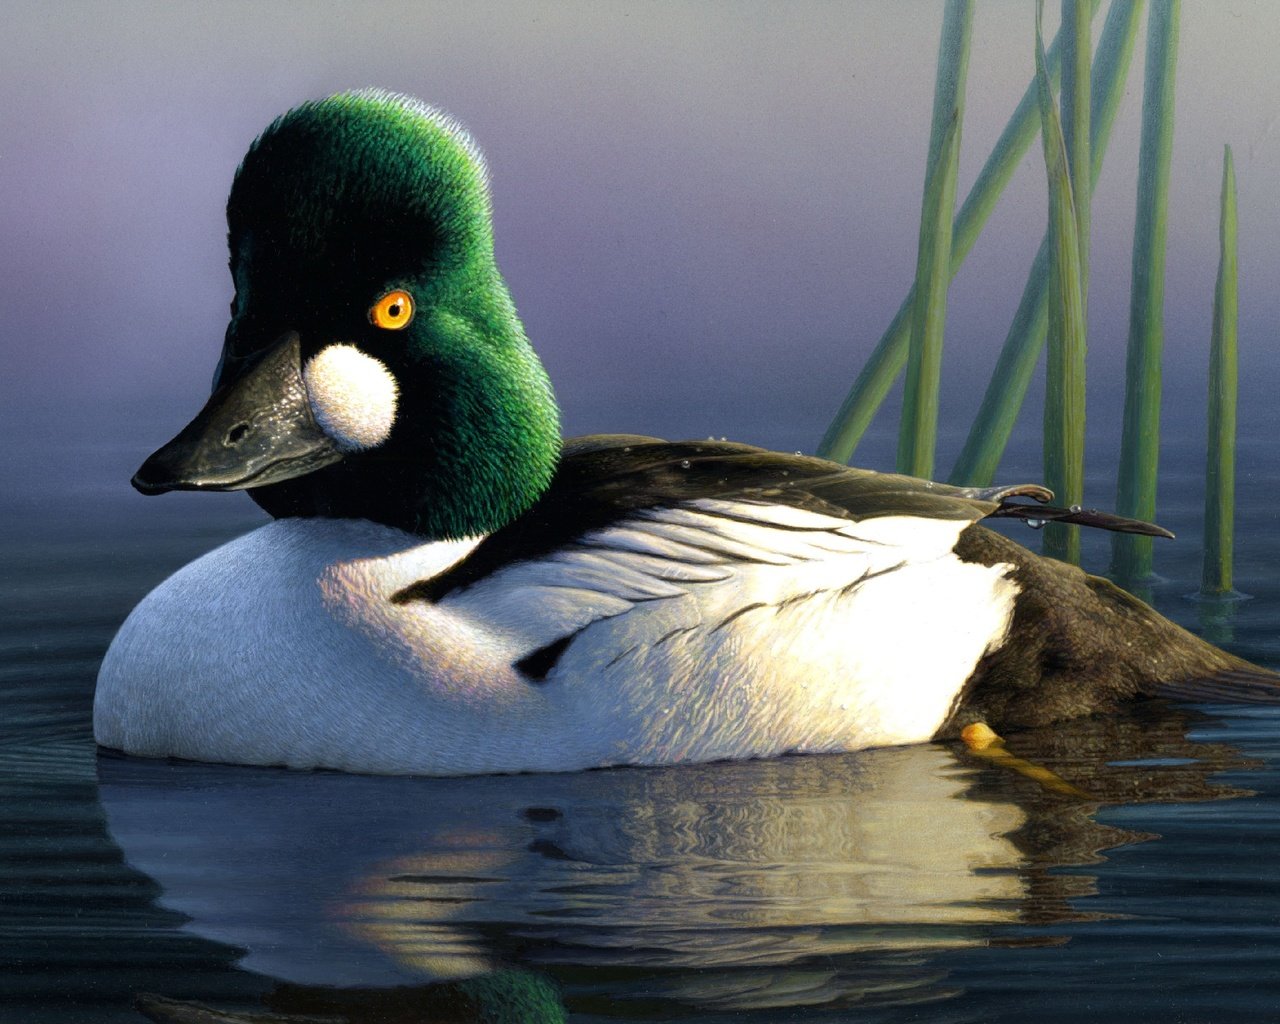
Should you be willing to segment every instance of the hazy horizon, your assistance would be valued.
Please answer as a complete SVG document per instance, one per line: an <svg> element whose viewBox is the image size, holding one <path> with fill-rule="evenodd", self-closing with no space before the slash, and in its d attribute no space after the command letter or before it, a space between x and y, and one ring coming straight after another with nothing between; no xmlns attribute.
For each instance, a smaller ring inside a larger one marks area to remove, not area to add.
<svg viewBox="0 0 1280 1024"><path fill-rule="evenodd" d="M621 430L689 437L713 435L811 450L911 284L942 3L364 4L135 3L16 6L0 48L0 76L10 100L0 112L4 292L0 315L7 367L0 384L5 433L27 453L49 451L48 483L73 468L53 452L91 443L138 444L139 457L177 431L202 403L224 330L229 293L222 208L233 171L248 142L277 114L304 99L370 84L415 94L451 112L469 126L491 164L498 258L526 326L557 387L567 433ZM1165 410L1189 431L1202 422L1223 143L1233 144L1240 180L1241 431L1271 433L1280 362L1273 338L1280 315L1280 204L1272 193L1280 166L1280 76L1268 47L1280 34L1280 6L1183 4L1168 242ZM1044 170L1037 140L952 288L944 365L942 474L979 401L1046 223ZM1125 350L1145 27L1094 203L1090 357L1091 460L1112 460ZM1034 4L985 0L977 6L962 145L960 191L963 197L1031 77Z"/></svg>

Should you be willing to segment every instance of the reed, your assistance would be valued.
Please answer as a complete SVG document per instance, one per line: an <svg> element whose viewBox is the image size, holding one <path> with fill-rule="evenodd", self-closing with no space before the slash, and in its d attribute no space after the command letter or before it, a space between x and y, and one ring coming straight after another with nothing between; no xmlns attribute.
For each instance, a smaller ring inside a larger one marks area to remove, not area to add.
<svg viewBox="0 0 1280 1024"><path fill-rule="evenodd" d="M936 160L929 169L922 209L911 333L901 415L897 462L897 472L927 478L932 476L936 443L943 338L945 326L947 292L950 279L947 264L950 245L959 148L961 112L956 109Z"/></svg>
<svg viewBox="0 0 1280 1024"><path fill-rule="evenodd" d="M1010 438L1047 335L1048 309L1049 239L1047 233L1031 266L1024 290L978 412L948 480L953 483L983 486L990 485ZM1143 6L1141 0L1115 0L1109 11L1092 67L1090 109L1090 193L1099 178L1130 66Z"/></svg>
<svg viewBox="0 0 1280 1024"><path fill-rule="evenodd" d="M1223 596L1233 592L1233 542L1235 455L1237 408L1237 328L1238 306L1237 266L1237 206L1235 172L1231 147L1226 146L1224 156L1220 217L1220 259L1214 299L1209 381L1208 418L1208 440L1204 540L1204 558L1201 592L1207 596Z"/></svg>
<svg viewBox="0 0 1280 1024"><path fill-rule="evenodd" d="M857 377L816 451L820 456L847 463L907 361L915 297L913 286ZM950 274L954 278L972 248L1004 188L1039 131L1040 123L1036 82L1033 78L1002 132L957 215L952 230ZM1046 55L1050 77L1057 82L1061 66L1061 44L1056 38ZM1107 24L1116 16L1116 9L1131 7L1127 0L1116 0ZM1100 7L1099 0L1090 3L1091 16ZM1132 5L1140 8L1141 0Z"/></svg>
<svg viewBox="0 0 1280 1024"><path fill-rule="evenodd" d="M1087 319L1087 304L1091 226L1091 162L1090 158L1091 26L1092 13L1088 0L1062 0L1061 11L1063 58L1061 95L1061 120L1074 205L1078 248L1081 301Z"/></svg>
<svg viewBox="0 0 1280 1024"><path fill-rule="evenodd" d="M1048 352L1043 430L1045 482L1061 504L1077 505L1083 496L1086 331L1081 284L1080 250L1067 143L1055 105L1045 63L1041 27L1044 0L1038 0L1036 15L1036 63L1049 200L1049 227ZM1046 531L1044 553L1078 564L1080 552L1078 530L1062 524L1050 524ZM1064 74L1064 90L1069 79Z"/></svg>
<svg viewBox="0 0 1280 1024"><path fill-rule="evenodd" d="M1159 441L1164 282L1169 172L1174 120L1174 87L1179 26L1180 0L1153 0L1149 17L1138 182L1138 195L1132 266L1132 278L1123 429L1116 508L1120 515L1151 521L1155 518ZM1150 577L1154 560L1151 538L1117 533L1113 539L1111 573L1124 582Z"/></svg>
<svg viewBox="0 0 1280 1024"><path fill-rule="evenodd" d="M972 29L973 0L948 0L944 15L935 86L933 117L922 207L909 348L897 458L897 471L926 478L932 475L935 449L942 346L944 333L955 198L964 97Z"/></svg>

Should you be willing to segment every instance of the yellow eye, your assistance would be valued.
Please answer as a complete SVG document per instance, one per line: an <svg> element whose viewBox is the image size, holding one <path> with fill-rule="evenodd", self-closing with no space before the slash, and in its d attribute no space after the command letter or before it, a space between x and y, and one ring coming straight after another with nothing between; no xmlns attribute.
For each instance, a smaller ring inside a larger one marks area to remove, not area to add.
<svg viewBox="0 0 1280 1024"><path fill-rule="evenodd" d="M394 290L379 299L369 311L370 320L375 325L386 330L400 330L407 326L413 318L414 312L413 300L410 294L403 290Z"/></svg>

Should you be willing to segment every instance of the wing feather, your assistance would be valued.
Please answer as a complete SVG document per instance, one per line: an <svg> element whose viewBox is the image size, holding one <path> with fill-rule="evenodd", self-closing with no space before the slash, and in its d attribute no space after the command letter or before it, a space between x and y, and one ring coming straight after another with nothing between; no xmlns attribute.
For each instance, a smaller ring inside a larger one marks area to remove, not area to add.
<svg viewBox="0 0 1280 1024"><path fill-rule="evenodd" d="M724 442L665 442L635 435L602 435L566 441L555 480L532 510L480 542L470 556L445 572L403 589L394 600L443 602L492 627L496 643L508 642L519 658L540 650L564 651L563 639L650 601L668 605L655 620L665 632L695 628L710 614L721 620L746 608L784 607L806 598L835 597L878 575L948 555L965 526L1006 509L1010 497L1049 500L1051 494L1035 484L977 489L839 466L829 461Z"/></svg>
<svg viewBox="0 0 1280 1024"><path fill-rule="evenodd" d="M709 633L751 610L772 608L778 612L806 600L838 600L877 576L949 554L963 523L955 521L900 520L891 516L861 524L792 509L779 517L775 508L758 502L720 502L710 509L696 502L661 510L643 510L539 558L516 561L444 596L440 603L511 643L513 664L541 651L565 652L564 641L597 623L632 612L642 603L662 604L661 614L649 617L638 631L632 621L625 632L628 643L657 643L672 632L703 628ZM539 658L540 680L551 669Z"/></svg>

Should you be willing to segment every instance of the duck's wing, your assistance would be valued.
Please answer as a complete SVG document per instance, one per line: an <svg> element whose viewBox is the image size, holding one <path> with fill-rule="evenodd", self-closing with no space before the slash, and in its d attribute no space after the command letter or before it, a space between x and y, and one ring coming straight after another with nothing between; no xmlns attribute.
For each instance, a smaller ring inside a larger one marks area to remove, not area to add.
<svg viewBox="0 0 1280 1024"><path fill-rule="evenodd" d="M569 441L553 484L529 513L483 540L465 560L436 576L416 582L394 595L395 602L437 602L480 626L507 657L533 679L544 678L571 641L587 627L652 602L664 602L646 622L664 621L664 632L698 628L713 632L736 616L761 607L787 608L812 596L848 594L883 575L944 558L967 526L1008 506L1011 497L1046 500L1050 493L1035 485L985 489L960 488L908 477L847 468L824 460L715 441L672 443L631 435L605 435Z"/></svg>
<svg viewBox="0 0 1280 1024"><path fill-rule="evenodd" d="M722 506L713 512L708 503L742 505L739 520L768 522L780 541L789 533L819 532L873 518L902 515L941 520L976 521L1000 507L996 493L952 487L907 477L846 468L824 460L769 451L742 444L715 441L671 443L638 435L595 435L567 440L558 470L548 490L526 514L486 538L469 557L448 572L406 589L396 599L437 601L461 591L514 564L539 560L596 534L660 510L699 508L726 528L734 517ZM1015 492L1047 497L1049 493L1035 487Z"/></svg>
<svg viewBox="0 0 1280 1024"><path fill-rule="evenodd" d="M789 532L829 532L856 523L895 517L969 524L988 517L1067 522L1113 529L1173 536L1159 527L1091 510L1063 509L1045 505L1053 493L1035 483L989 488L958 487L908 476L845 467L820 458L776 452L730 442L668 442L640 435L596 435L566 440L561 462L550 488L527 514L486 538L469 557L448 572L402 592L402 599L437 600L471 585L512 563L537 559L579 541L583 537L660 509L700 510L703 515L733 520L727 505L739 505L738 520L767 524L779 538ZM1015 498L1030 498L1033 503L1016 503Z"/></svg>
<svg viewBox="0 0 1280 1024"><path fill-rule="evenodd" d="M532 680L544 679L576 636L602 620L613 620L608 640L596 639L603 660L635 646L659 646L666 637L701 629L713 645L738 617L759 608L796 609L806 598L838 600L884 575L947 555L960 531L998 505L942 486L934 496L926 483L846 470L831 463L724 443L674 444L628 436L592 438L569 443L548 493L523 517L482 541L465 560L394 595L395 602L429 601L475 626L493 655L507 659Z"/></svg>

